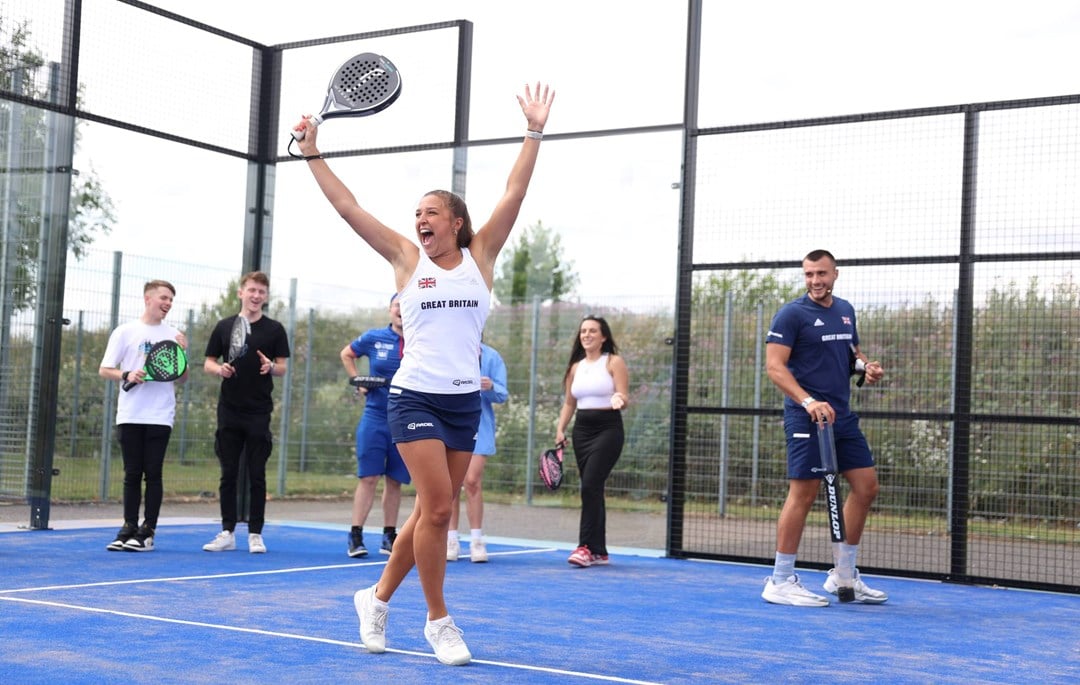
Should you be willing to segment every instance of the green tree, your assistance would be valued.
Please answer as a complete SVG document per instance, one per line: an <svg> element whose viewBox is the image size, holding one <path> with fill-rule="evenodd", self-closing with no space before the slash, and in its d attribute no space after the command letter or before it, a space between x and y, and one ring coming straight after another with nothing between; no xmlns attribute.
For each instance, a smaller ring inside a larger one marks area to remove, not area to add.
<svg viewBox="0 0 1080 685"><path fill-rule="evenodd" d="M494 285L495 296L501 303L515 305L530 301L538 295L545 302L560 302L573 292L579 281L577 274L573 271L573 261L565 259L559 234L538 221L535 225L527 227L518 234L516 242L502 257L499 272Z"/></svg>
<svg viewBox="0 0 1080 685"><path fill-rule="evenodd" d="M8 275L14 310L24 310L33 307L36 287L40 227L43 221L41 197L45 191L46 143L49 136L49 118L58 115L0 98L0 158L9 159L13 152L19 152L16 163L23 171L11 168L3 210L11 220L3 239L8 242L11 258ZM43 102L50 102L48 69L43 56L32 46L30 28L27 22L11 24L0 17L0 91ZM76 259L83 257L97 235L108 233L115 222L114 205L96 173L92 169L72 172L68 233L69 248ZM79 139L76 131L76 147Z"/></svg>
<svg viewBox="0 0 1080 685"><path fill-rule="evenodd" d="M714 311L723 309L723 303L728 292L732 293L735 306L744 309L754 309L759 303L774 308L799 296L805 289L801 282L793 278L782 279L778 273L772 270L762 272L743 270L734 272L723 272L719 274L710 274L694 283L692 294L692 306L696 308L703 307Z"/></svg>

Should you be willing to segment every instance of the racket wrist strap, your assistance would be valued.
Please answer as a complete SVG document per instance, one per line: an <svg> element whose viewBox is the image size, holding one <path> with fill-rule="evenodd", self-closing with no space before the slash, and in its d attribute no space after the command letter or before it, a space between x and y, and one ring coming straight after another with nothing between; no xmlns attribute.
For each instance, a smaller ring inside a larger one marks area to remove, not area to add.
<svg viewBox="0 0 1080 685"><path fill-rule="evenodd" d="M530 129L527 129L525 136L527 139L542 140L543 138L543 132Z"/></svg>
<svg viewBox="0 0 1080 685"><path fill-rule="evenodd" d="M121 378L122 382L127 382L128 380L129 375L130 371L122 371Z"/></svg>
<svg viewBox="0 0 1080 685"><path fill-rule="evenodd" d="M319 160L323 159L323 156L320 154L317 154L313 155L305 156L302 158L306 161Z"/></svg>

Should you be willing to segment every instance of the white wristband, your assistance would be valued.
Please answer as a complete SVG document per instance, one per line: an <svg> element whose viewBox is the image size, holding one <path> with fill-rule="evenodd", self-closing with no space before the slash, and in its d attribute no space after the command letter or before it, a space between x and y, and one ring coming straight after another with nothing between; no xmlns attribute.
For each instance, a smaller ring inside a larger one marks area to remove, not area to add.
<svg viewBox="0 0 1080 685"><path fill-rule="evenodd" d="M802 408L807 408L811 404L816 401L813 397L808 396L801 401Z"/></svg>
<svg viewBox="0 0 1080 685"><path fill-rule="evenodd" d="M537 131L529 129L527 129L525 136L527 139L542 140L543 138L543 134L541 131Z"/></svg>

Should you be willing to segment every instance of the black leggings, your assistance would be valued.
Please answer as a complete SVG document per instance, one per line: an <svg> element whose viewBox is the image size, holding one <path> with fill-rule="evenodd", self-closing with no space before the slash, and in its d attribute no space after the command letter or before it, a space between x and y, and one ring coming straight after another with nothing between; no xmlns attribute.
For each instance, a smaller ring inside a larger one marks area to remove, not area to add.
<svg viewBox="0 0 1080 685"><path fill-rule="evenodd" d="M146 424L119 424L118 429L124 467L123 495L124 522L137 527L142 494L142 481L145 477L145 500L144 525L152 529L156 528L163 498L163 464L172 430L170 426Z"/></svg>
<svg viewBox="0 0 1080 685"><path fill-rule="evenodd" d="M621 455L624 442L624 431L621 412L616 410L580 410L576 412L572 434L573 448L579 470L582 507L579 532L579 545L587 546L592 554L607 555L605 492L606 481Z"/></svg>

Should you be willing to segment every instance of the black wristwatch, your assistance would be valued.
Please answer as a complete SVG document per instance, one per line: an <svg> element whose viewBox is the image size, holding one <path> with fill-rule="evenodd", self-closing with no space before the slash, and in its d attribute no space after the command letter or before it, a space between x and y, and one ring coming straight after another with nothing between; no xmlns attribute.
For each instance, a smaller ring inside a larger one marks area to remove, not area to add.
<svg viewBox="0 0 1080 685"><path fill-rule="evenodd" d="M123 371L122 373L121 380L126 383L128 380L129 371Z"/></svg>

